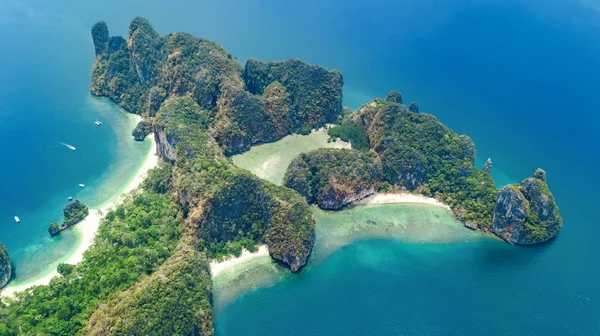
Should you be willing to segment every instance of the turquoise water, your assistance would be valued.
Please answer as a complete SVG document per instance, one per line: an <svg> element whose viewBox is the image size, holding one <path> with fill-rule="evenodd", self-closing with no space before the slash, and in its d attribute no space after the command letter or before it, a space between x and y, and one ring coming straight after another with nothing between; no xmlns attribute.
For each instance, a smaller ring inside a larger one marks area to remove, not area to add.
<svg viewBox="0 0 600 336"><path fill-rule="evenodd" d="M19 2L0 2L0 68L0 124L5 163L2 167L6 182L2 192L3 227L11 231L13 210L5 204L28 204L46 189L32 187L23 192L23 182L10 176L35 176L40 167L31 168L32 136L55 129L46 125L29 132L24 120L18 128L16 115L48 123L62 115L61 124L80 115L71 107L44 117L60 96L60 103L78 101L77 107L83 105L92 53L88 29L97 20L106 20L113 34L125 34L130 20L137 15L146 16L160 32L185 31L217 41L241 60L252 57L269 61L297 57L344 72L345 104L355 108L377 96L384 96L391 88L403 91L406 100L418 100L423 111L430 112L459 132L469 134L477 144L479 164L489 156L494 160L493 174L498 185L528 177L538 166L545 168L566 225L556 241L534 248L519 248L489 242L428 245L377 240L359 242L342 248L317 266L267 288L250 292L232 303L217 316L216 325L218 335L343 334L463 335L596 335L600 333L600 289L597 284L600 227L596 224L599 182L593 172L598 163L600 101L595 96L600 83L600 9L594 1L558 0L477 1L473 0L275 1L143 1L129 1L23 0ZM99 177L109 164L101 160L81 171ZM5 117L15 100L29 106ZM51 93L43 100L23 99L44 90ZM64 75L60 81L42 71L50 68ZM50 157L46 162L46 171L61 162ZM39 178L36 183L54 183L52 178ZM19 160L24 162L18 170L10 168ZM109 137L98 145L111 147ZM373 263L358 258L373 255ZM18 149L27 148L17 160ZM53 95L69 91L69 96ZM14 95L13 103L5 102Z"/></svg>
<svg viewBox="0 0 600 336"><path fill-rule="evenodd" d="M91 97L88 93L89 75L94 56L93 47L84 31L78 30L67 20L51 20L33 15L19 22L11 23L5 17L12 13L3 9L8 4L2 3L0 9L3 17L0 21L0 44L4 46L0 58L0 150L4 157L0 172L3 179L0 194L0 239L6 246L14 266L15 278L11 284L15 285L43 276L53 269L75 249L79 238L78 232L67 230L57 237L51 238L46 230L52 221L61 222L63 209L69 196L80 199L93 209L108 201L122 190L135 172L150 148L150 142L136 143L129 134L135 125L135 118L119 110L107 101ZM64 146L60 142L76 146L75 152ZM102 126L94 125L96 118L103 122ZM19 216L21 224L15 223L13 216ZM87 185L84 189L79 188L80 183ZM22 19L15 12L15 19Z"/></svg>

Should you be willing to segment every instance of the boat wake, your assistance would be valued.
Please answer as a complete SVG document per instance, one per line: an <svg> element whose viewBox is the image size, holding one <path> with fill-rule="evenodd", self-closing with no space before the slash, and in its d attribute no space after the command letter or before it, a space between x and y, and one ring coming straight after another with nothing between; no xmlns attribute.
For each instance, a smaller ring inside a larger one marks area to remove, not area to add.
<svg viewBox="0 0 600 336"><path fill-rule="evenodd" d="M72 145L61 142L56 142L74 151L77 149L73 146Z"/></svg>

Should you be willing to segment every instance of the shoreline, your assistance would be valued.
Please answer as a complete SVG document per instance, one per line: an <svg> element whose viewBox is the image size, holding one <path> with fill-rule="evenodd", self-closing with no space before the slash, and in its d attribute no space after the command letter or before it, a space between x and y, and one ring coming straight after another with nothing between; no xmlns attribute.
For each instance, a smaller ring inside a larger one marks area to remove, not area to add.
<svg viewBox="0 0 600 336"><path fill-rule="evenodd" d="M147 138L149 137L151 142L151 146L142 164L137 171L135 175L128 183L122 192L95 209L90 209L89 214L86 218L71 228L79 233L80 239L76 249L60 263L77 264L83 261L83 254L93 243L97 231L99 227L104 214L117 206L122 202L125 195L140 186L150 169L157 167L159 161L156 152L156 143L152 134L148 134ZM48 285L52 278L59 275L55 267L51 272L36 279L23 283L17 284L12 287L10 281L6 287L0 290L0 296L5 297L14 297L15 293L27 290L31 287L41 285Z"/></svg>
<svg viewBox="0 0 600 336"><path fill-rule="evenodd" d="M442 207L451 212L453 211L449 206L433 198L427 197L422 195L407 193L409 192L402 192L400 193L376 193L372 195L357 201L353 202L352 205L366 205L389 204L426 204L438 206Z"/></svg>
<svg viewBox="0 0 600 336"><path fill-rule="evenodd" d="M232 267L246 262L253 259L260 257L269 256L267 245L259 245L257 252L251 252L246 249L242 249L242 254L238 257L233 257L220 262L214 261L210 261L211 277L214 279L217 275L226 270Z"/></svg>

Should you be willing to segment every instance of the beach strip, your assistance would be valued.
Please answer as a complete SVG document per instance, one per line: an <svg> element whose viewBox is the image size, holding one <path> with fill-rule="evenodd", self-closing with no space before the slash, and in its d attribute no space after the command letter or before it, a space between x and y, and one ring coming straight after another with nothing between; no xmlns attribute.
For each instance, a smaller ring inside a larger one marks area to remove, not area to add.
<svg viewBox="0 0 600 336"><path fill-rule="evenodd" d="M408 193L405 193L376 193L370 196L358 201L357 201L352 204L359 205L391 204L400 204L404 203L409 204L428 204L443 207L449 211L452 209L447 205L433 198L427 197L426 196Z"/></svg>
<svg viewBox="0 0 600 336"><path fill-rule="evenodd" d="M211 272L213 278L222 272L234 266L239 264L244 263L255 258L269 256L269 252L266 245L259 245L257 252L251 252L243 248L242 254L238 257L233 257L220 262L216 261L212 261L210 264Z"/></svg>
<svg viewBox="0 0 600 336"><path fill-rule="evenodd" d="M77 247L73 253L65 259L62 263L75 264L80 263L83 259L84 252L93 244L96 233L105 214L119 205L123 200L125 195L129 193L141 185L150 169L157 167L159 159L156 153L156 144L151 133L148 137L151 141L151 147L144 161L133 178L128 184L120 195L113 200L97 209L90 209L89 214L86 218L74 226L72 229L79 231L81 236ZM23 291L31 287L41 285L47 285L52 278L59 275L55 268L52 272L37 279L24 283L22 283L12 286L10 282L1 292L1 296L12 297L17 292Z"/></svg>

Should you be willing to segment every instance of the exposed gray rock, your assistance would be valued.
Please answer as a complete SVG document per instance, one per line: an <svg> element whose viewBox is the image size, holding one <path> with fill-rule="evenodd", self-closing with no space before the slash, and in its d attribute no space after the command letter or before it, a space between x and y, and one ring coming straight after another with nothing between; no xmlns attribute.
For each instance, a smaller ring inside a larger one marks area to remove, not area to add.
<svg viewBox="0 0 600 336"><path fill-rule="evenodd" d="M403 98L401 92L397 91L398 90L393 90L388 93L386 100L392 102L402 104L403 102Z"/></svg>
<svg viewBox="0 0 600 336"><path fill-rule="evenodd" d="M0 288L2 288L10 281L12 274L12 267L11 262L9 258L8 253L4 245L0 243Z"/></svg>
<svg viewBox="0 0 600 336"><path fill-rule="evenodd" d="M408 110L415 113L419 113L419 105L417 101L413 101L409 106Z"/></svg>
<svg viewBox="0 0 600 336"><path fill-rule="evenodd" d="M562 227L562 220L553 197L544 179L536 178L526 178L520 185L507 185L500 190L494 213L492 231L508 242L524 245L542 243L556 236ZM537 170L536 175L545 179L545 174L541 175L542 170Z"/></svg>
<svg viewBox="0 0 600 336"><path fill-rule="evenodd" d="M488 158L485 163L483 169L484 172L490 173L491 171L492 166L492 162L491 158Z"/></svg>
<svg viewBox="0 0 600 336"><path fill-rule="evenodd" d="M327 210L337 210L352 202L359 200L374 194L376 190L374 186L370 186L365 188L360 188L356 190L349 190L348 188L330 183L326 186L323 189L322 199L318 203L320 208Z"/></svg>
<svg viewBox="0 0 600 336"><path fill-rule="evenodd" d="M157 153L159 157L166 161L175 161L176 157L176 147L177 141L171 137L169 137L163 129L157 129L154 135L157 146Z"/></svg>

